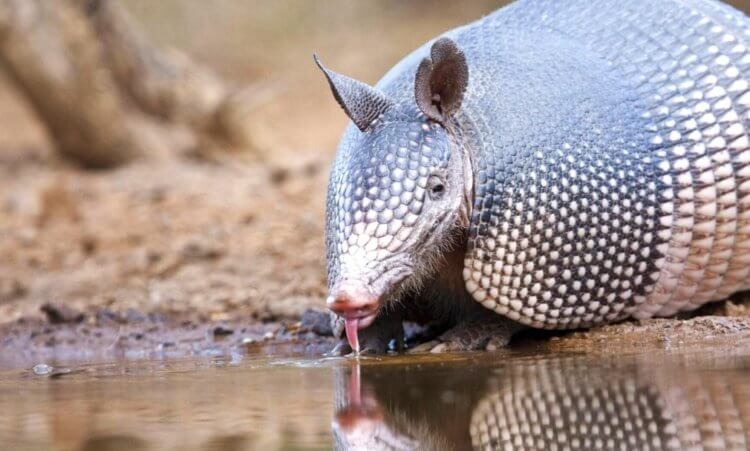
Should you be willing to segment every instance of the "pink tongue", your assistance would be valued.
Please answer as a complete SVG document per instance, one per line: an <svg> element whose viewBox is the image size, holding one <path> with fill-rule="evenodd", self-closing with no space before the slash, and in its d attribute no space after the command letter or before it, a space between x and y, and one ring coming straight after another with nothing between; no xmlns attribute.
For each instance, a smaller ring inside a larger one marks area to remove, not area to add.
<svg viewBox="0 0 750 451"><path fill-rule="evenodd" d="M355 353L359 354L359 350L358 329L359 319L356 318L352 319L345 319L345 330L347 337L348 342Z"/></svg>

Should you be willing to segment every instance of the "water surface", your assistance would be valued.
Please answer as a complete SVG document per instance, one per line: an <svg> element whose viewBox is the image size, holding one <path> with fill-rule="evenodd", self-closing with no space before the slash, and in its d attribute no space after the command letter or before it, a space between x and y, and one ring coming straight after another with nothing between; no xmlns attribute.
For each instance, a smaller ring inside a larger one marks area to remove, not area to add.
<svg viewBox="0 0 750 451"><path fill-rule="evenodd" d="M313 359L249 358L166 362L141 362L57 368L51 370L0 372L0 442L6 450L214 450L218 451L286 449L536 449L747 449L750 439L750 354L729 350L725 352L653 353L602 357L581 355L519 352L480 354Z"/></svg>

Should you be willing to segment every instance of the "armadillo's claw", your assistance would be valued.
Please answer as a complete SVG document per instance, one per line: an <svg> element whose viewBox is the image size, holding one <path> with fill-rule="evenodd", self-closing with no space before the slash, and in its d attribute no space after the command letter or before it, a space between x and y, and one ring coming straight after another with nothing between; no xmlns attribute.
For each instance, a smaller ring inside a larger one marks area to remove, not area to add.
<svg viewBox="0 0 750 451"><path fill-rule="evenodd" d="M478 346L473 346L469 344L456 341L449 341L432 340L420 344L409 350L408 352L414 354L432 353L461 352L476 350L485 350L486 348L480 345Z"/></svg>
<svg viewBox="0 0 750 451"><path fill-rule="evenodd" d="M420 344L408 350L408 353L421 353L432 352L432 350L442 343L437 340L431 340Z"/></svg>
<svg viewBox="0 0 750 451"><path fill-rule="evenodd" d="M448 341L444 342L439 340L431 340L420 344L408 350L410 354L423 354L427 353L438 354L445 352L454 352L467 351L471 349L457 343Z"/></svg>
<svg viewBox="0 0 750 451"><path fill-rule="evenodd" d="M375 355L382 354L386 351L375 345L378 343L370 343L364 342L360 344L360 351L358 354L354 352L347 340L342 340L335 345L335 346L332 350L324 354L327 357L342 357L350 355L358 356L359 355Z"/></svg>
<svg viewBox="0 0 750 451"><path fill-rule="evenodd" d="M440 353L484 350L493 351L504 348L509 342L517 327L508 320L496 318L474 318L460 323L445 332L435 339L421 344L409 350L410 353Z"/></svg>
<svg viewBox="0 0 750 451"><path fill-rule="evenodd" d="M326 357L341 357L349 353L350 351L348 343L343 340L336 344L334 348L328 352L323 355Z"/></svg>

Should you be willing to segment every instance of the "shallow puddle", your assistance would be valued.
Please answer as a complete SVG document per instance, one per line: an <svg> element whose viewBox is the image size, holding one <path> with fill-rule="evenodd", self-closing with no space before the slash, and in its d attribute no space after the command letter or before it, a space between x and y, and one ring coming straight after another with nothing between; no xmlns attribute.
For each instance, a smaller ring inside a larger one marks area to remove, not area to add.
<svg viewBox="0 0 750 451"><path fill-rule="evenodd" d="M750 443L750 354L729 351L719 353L652 353L612 357L511 352L496 354L433 355L374 358L288 359L239 357L227 360L154 362L51 368L0 373L0 442L6 450L171 450L364 449L598 449L746 449Z"/></svg>

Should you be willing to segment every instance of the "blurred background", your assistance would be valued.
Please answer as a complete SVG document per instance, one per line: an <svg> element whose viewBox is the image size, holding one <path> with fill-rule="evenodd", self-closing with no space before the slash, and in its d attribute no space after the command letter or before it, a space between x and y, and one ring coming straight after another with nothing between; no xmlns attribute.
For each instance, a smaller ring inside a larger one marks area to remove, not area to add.
<svg viewBox="0 0 750 451"><path fill-rule="evenodd" d="M80 309L102 307L150 311L195 310L220 319L236 312L261 319L294 317L310 306L322 307L325 293L325 268L323 244L324 197L328 168L346 121L310 56L316 51L330 68L373 84L400 58L439 33L483 16L506 1L384 0L364 2L283 0L279 1L191 0L5 0L0 2L0 54L3 65L0 81L0 320L9 321L38 311L41 304L54 301ZM747 1L730 2L747 11Z"/></svg>
<svg viewBox="0 0 750 451"><path fill-rule="evenodd" d="M311 59L316 51L330 68L373 84L400 58L435 35L488 13L503 2L402 1L248 1L150 0L73 1L0 1L0 54L6 54L0 82L0 320L8 321L39 312L40 305L53 301L79 309L106 307L121 311L132 308L144 311L198 310L218 319L235 313L269 320L297 315L309 306L324 306L325 270L323 242L324 197L329 165L347 120L332 97L324 79ZM124 138L136 137L135 151L117 159L109 136L91 135L85 130L71 140L66 134L78 127L118 135L117 124L128 123ZM228 115L231 126L240 129L240 140L193 137ZM221 96L229 98L230 112L211 110ZM112 72L108 83L95 73ZM60 12L51 5L73 5ZM92 62L92 53L104 62Z"/></svg>

